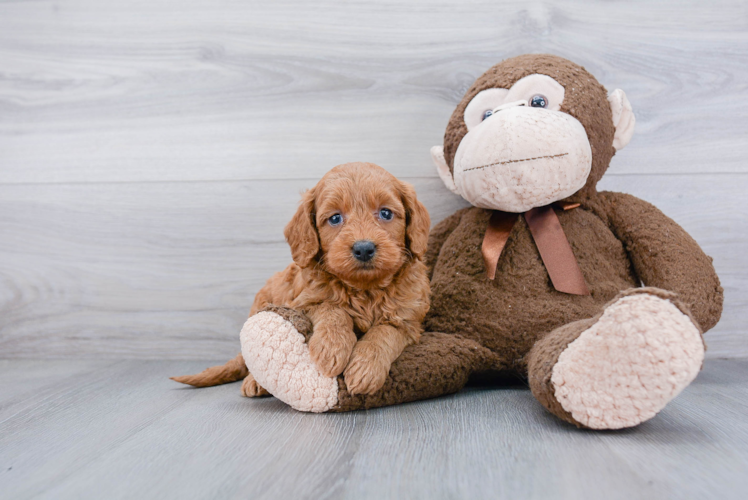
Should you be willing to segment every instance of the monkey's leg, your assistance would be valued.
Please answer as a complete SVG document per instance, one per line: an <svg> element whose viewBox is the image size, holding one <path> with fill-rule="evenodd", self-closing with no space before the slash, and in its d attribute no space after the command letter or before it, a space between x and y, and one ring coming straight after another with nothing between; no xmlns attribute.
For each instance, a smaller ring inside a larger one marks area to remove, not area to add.
<svg viewBox="0 0 748 500"><path fill-rule="evenodd" d="M571 323L556 329L536 343L528 356L528 378L533 394L553 414L578 426L596 429L617 429L635 426L653 417L695 378L703 363L704 347L701 332L674 294L653 288L638 288L621 293L595 317Z"/></svg>
<svg viewBox="0 0 748 500"><path fill-rule="evenodd" d="M456 335L428 332L422 335L418 343L408 346L393 364L383 387L377 392L367 395L352 395L347 391L343 377L338 377L338 402L330 411L347 411L385 406L432 398L457 392L465 386L471 374L491 368L495 363L494 353L472 340Z"/></svg>
<svg viewBox="0 0 748 500"><path fill-rule="evenodd" d="M347 391L343 377L329 378L320 374L311 360L306 341L312 329L310 322L302 313L286 308L277 307L257 313L246 322L241 334L242 352L250 371L258 382L274 396L300 411L318 412L355 410L395 404L436 397L458 391L465 385L471 373L487 369L495 364L493 353L473 341L458 336L439 333L425 333L418 344L409 346L393 364L384 387L372 395L351 396Z"/></svg>

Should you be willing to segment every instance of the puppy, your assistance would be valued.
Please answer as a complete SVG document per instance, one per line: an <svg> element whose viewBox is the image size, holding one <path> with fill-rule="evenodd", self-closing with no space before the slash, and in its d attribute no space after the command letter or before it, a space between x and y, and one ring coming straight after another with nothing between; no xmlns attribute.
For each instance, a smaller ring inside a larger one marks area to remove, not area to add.
<svg viewBox="0 0 748 500"><path fill-rule="evenodd" d="M334 377L343 374L347 388L353 394L370 394L382 388L393 362L407 346L418 341L422 331L421 325L429 306L429 279L422 259L426 250L430 223L428 212L417 199L412 186L400 181L379 166L368 163L350 163L335 167L324 176L315 187L304 194L300 206L284 231L294 262L284 270L272 276L255 297L250 316L271 305L288 307L305 313L312 322L314 332L308 342L311 359L325 376ZM248 372L241 355L224 365L210 368L197 375L172 378L176 381L199 387L216 385L244 378L242 393L247 397L267 395Z"/></svg>

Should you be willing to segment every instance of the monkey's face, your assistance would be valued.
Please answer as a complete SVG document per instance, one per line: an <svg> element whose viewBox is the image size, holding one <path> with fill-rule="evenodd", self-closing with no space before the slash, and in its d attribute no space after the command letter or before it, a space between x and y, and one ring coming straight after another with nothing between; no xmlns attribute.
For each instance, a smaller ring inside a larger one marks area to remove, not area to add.
<svg viewBox="0 0 748 500"><path fill-rule="evenodd" d="M598 157L598 170L594 183L602 175L615 149L623 146L633 130L633 115L622 91L615 91L616 100L606 98L604 89L581 68L555 56L523 56L519 71L516 60L509 60L493 68L479 79L454 113L444 141L450 141L451 151L434 148L432 152L443 179L449 188L477 207L513 212L522 212L568 198L586 186L593 168L593 150ZM559 77L564 84L548 75L526 70L534 64L548 74L562 74L552 71L554 64L567 72ZM626 134L619 134L616 119L620 122L625 111ZM569 74L578 81L569 83ZM451 157L449 162L444 159L444 153ZM602 129L589 132L593 126ZM591 147L591 137L597 144Z"/></svg>
<svg viewBox="0 0 748 500"><path fill-rule="evenodd" d="M475 206L511 212L522 212L568 197L583 187L590 172L592 155L585 129L580 122L568 114L559 111L564 95L564 88L549 76L534 74L521 79L509 89L487 89L476 95L465 108L464 119L468 132L462 139L454 159L454 182L461 195Z"/></svg>

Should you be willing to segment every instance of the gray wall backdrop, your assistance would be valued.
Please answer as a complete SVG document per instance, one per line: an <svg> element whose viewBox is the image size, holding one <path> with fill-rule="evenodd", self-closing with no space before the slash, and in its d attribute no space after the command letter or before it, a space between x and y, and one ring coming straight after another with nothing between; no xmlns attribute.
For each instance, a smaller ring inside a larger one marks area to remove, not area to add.
<svg viewBox="0 0 748 500"><path fill-rule="evenodd" d="M406 2L155 0L146 2L58 1L0 1L0 357L47 358L224 358L237 352L238 334L256 291L270 275L291 261L281 230L295 209L300 193L335 164L357 160L374 161L416 186L436 222L464 204L442 186L430 161L429 147L440 143L447 120L465 90L481 72L505 57L531 52L550 52L572 59L589 69L608 89L624 88L637 114L637 129L631 144L617 155L600 188L629 192L654 203L687 229L713 258L727 293L723 321L708 335L709 357L748 356L747 320L748 184L748 9L745 2L596 2L468 1Z"/></svg>

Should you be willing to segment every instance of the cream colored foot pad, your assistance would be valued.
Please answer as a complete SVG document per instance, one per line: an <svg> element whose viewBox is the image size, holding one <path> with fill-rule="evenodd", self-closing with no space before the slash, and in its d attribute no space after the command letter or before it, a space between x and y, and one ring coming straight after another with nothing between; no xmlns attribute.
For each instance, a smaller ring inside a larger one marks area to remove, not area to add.
<svg viewBox="0 0 748 500"><path fill-rule="evenodd" d="M271 394L296 410L310 412L328 412L337 402L338 388L337 379L326 377L319 373L310 358L309 351L303 335L298 332L292 324L276 313L266 311L255 314L247 320L241 332L242 354L250 372L261 386L268 390Z"/></svg>
<svg viewBox="0 0 748 500"><path fill-rule="evenodd" d="M551 381L554 385L556 400L579 422L593 429L616 429L634 426L651 418L693 381L700 369L704 356L704 346L699 331L689 318L668 300L645 294L639 294L622 298L607 308L598 322L581 334L561 355L552 372Z"/></svg>

